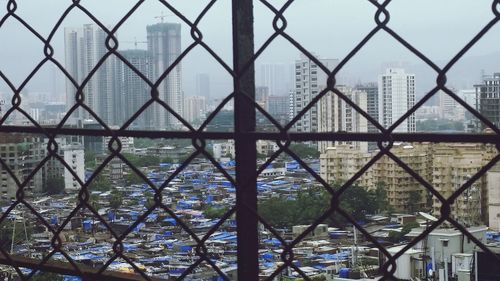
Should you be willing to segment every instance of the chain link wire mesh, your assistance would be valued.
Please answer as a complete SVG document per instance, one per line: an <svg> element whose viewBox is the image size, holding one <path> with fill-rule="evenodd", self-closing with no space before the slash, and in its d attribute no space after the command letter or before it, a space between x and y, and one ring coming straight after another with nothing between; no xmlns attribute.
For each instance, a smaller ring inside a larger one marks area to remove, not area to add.
<svg viewBox="0 0 500 281"><path fill-rule="evenodd" d="M458 197L500 160L500 154L495 157L470 178L448 198L441 195L431 184L390 151L396 141L429 142L471 142L493 144L500 150L500 129L446 86L446 74L500 19L500 0L491 2L492 18L442 69L390 27L391 15L387 8L392 1L367 0L375 7L374 27L331 71L287 32L286 10L296 1L288 0L280 8L265 0L232 0L234 66L229 66L204 40L200 23L218 0L210 1L195 20L191 21L166 0L158 1L190 28L193 41L163 73L157 80L151 80L118 52L117 30L147 1L138 1L113 28L109 28L86 8L83 1L72 0L46 38L16 13L22 1L8 0L7 12L0 21L0 30L7 20L16 20L42 43L44 57L17 88L1 70L0 77L9 87L13 94L10 108L0 119L0 132L5 133L26 133L42 135L48 139L46 156L24 179L20 179L2 158L0 163L18 187L15 200L0 218L0 222L5 222L16 207L24 207L52 233L51 251L40 260L29 259L12 255L0 248L0 262L13 268L22 280L28 280L40 271L80 276L85 280L156 280L139 267L125 254L123 240L155 210L161 210L173 218L195 242L196 260L176 279L183 280L202 263L206 263L226 281L230 278L211 260L205 243L228 218L236 214L238 227L238 274L240 280L257 280L259 275L258 254L257 221L278 239L283 249L281 254L282 264L266 279L271 281L287 268L291 268L307 281L311 278L294 263L294 248L323 221L334 213L340 214L380 250L387 259L382 268L383 275L380 280L395 280L396 260L443 223L448 221L500 265L500 259L458 222L451 217L451 207ZM437 198L442 205L440 218L393 256L347 212L340 207L339 197L383 156L388 156ZM383 32L388 34L436 72L436 86L430 91L398 120L387 129L338 89L336 75L375 35ZM293 241L286 241L273 226L258 214L256 207L256 181L263 170L281 155L287 155L297 161L331 196L330 207ZM279 37L283 38L314 63L328 76L327 87L323 90L284 127L254 100L253 75L255 62L271 43ZM179 63L196 47L205 49L234 80L234 89L208 117L199 128L195 128L159 97L159 86ZM198 156L204 156L238 191L237 203L201 238L162 201L164 189ZM152 189L155 202L122 233L116 233L90 202L89 186L114 158L120 159ZM151 88L151 98L118 129L111 129L85 102L84 88L110 56L116 56ZM364 167L338 189L334 189L289 147L293 141L320 141L376 141L380 151ZM78 83L54 56L53 38L67 16L77 10L85 14L106 33L106 52L82 82ZM463 134L399 134L394 130L439 91L443 91L492 130L493 134L485 135ZM45 64L55 65L75 87L74 104L56 127L48 128L39 124L22 107L21 91ZM78 204L58 227L51 225L26 199L27 186L39 170L51 159L59 161L79 183ZM157 186L122 154L121 136L152 138L179 138L190 139L195 150L161 186ZM89 268L75 261L64 249L60 235L73 217L83 209L89 210L112 236L113 256L98 269ZM329 92L333 92L377 128L380 133L298 133L291 131L294 125ZM55 138L62 135L111 137L108 145L109 154L87 181L80 178L58 153L60 147ZM186 127L188 131L136 131L127 129L151 104L158 104ZM206 142L210 139L234 139L237 144L237 166L243 167L235 179L206 151ZM253 44L253 14L250 8L259 2L275 15L271 26L275 32L254 51ZM228 102L235 99L235 133L206 132L207 126ZM280 149L255 170L255 164L242 159L255 159L255 149L244 150L260 139L275 140ZM71 115L79 109L87 111L103 128L94 130L69 128L65 126ZM251 111L262 113L280 132L255 132L255 117L242 115ZM119 258L125 261L139 274L132 276L110 272L110 265ZM31 126L13 126L5 124L7 119L16 112L29 120ZM68 260L66 264L53 263L49 260L58 253ZM241 172L256 171L244 178ZM243 241L241 237L246 234L251 239ZM23 268L33 269L28 273L22 272Z"/></svg>

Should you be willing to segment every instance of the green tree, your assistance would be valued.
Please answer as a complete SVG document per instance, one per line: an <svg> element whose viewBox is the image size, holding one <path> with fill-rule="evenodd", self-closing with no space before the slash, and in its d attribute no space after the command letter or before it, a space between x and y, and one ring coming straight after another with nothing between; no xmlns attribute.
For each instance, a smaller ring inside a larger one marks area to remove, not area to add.
<svg viewBox="0 0 500 281"><path fill-rule="evenodd" d="M124 156L128 159L131 164L137 167L142 167L159 166L160 160L160 158L156 156L141 156L129 153L123 153Z"/></svg>
<svg viewBox="0 0 500 281"><path fill-rule="evenodd" d="M109 191L111 188L111 183L109 179L105 176L101 174L100 174L96 176L90 184L89 186L89 190L94 191L104 191L102 192Z"/></svg>
<svg viewBox="0 0 500 281"><path fill-rule="evenodd" d="M227 207L217 208L209 206L205 208L204 207L203 212L205 218L210 219L219 219L229 210Z"/></svg>
<svg viewBox="0 0 500 281"><path fill-rule="evenodd" d="M289 146L290 151L291 150L301 158L319 158L320 154L320 153L317 148L317 147L300 143L294 143Z"/></svg>
<svg viewBox="0 0 500 281"><path fill-rule="evenodd" d="M314 221L330 208L331 200L331 195L322 188L309 187L302 190L297 193L295 199L289 199L282 197L274 197L263 201L258 207L259 214L272 224L279 227L290 227L294 225L305 224L310 224ZM354 185L347 188L341 195L339 199L341 209L352 216L356 220L364 220L367 214L372 214L376 212L377 206L373 199L373 194L371 194L364 188L358 185ZM338 226L344 226L348 221L336 212L335 212L327 219L330 224ZM337 185L336 189L340 188Z"/></svg>
<svg viewBox="0 0 500 281"><path fill-rule="evenodd" d="M152 139L141 138L137 138L135 139L134 140L134 147L139 148L146 148L155 146L157 143L158 142Z"/></svg>
<svg viewBox="0 0 500 281"><path fill-rule="evenodd" d="M50 177L48 178L43 186L43 191L50 195L59 194L63 192L64 192L65 186L64 178L60 176L56 177Z"/></svg>
<svg viewBox="0 0 500 281"><path fill-rule="evenodd" d="M134 172L132 171L126 175L125 179L128 185L136 184L140 184L144 183L144 180Z"/></svg>
<svg viewBox="0 0 500 281"><path fill-rule="evenodd" d="M408 201L407 203L409 212L412 213L419 211L420 201L421 203L422 197L421 192L417 190L413 190L409 192L408 197Z"/></svg>
<svg viewBox="0 0 500 281"><path fill-rule="evenodd" d="M165 157L161 159L160 162L161 163L172 163L174 162L172 158L168 157Z"/></svg>
<svg viewBox="0 0 500 281"><path fill-rule="evenodd" d="M89 200L89 205L97 211L100 207L100 203L99 202L100 196L97 194L91 194Z"/></svg>
<svg viewBox="0 0 500 281"><path fill-rule="evenodd" d="M145 206L148 209L155 205L155 202L153 193L147 192L144 194L146 199Z"/></svg>
<svg viewBox="0 0 500 281"><path fill-rule="evenodd" d="M33 232L32 225L28 223L24 224L21 222L15 222L15 232L13 229L14 225L14 221L9 220L5 219L0 225L0 247L6 251L10 251L11 244L13 239L15 244L20 243L26 243L26 238L30 239ZM26 226L26 232L24 231ZM13 237L13 231L15 236Z"/></svg>
<svg viewBox="0 0 500 281"><path fill-rule="evenodd" d="M111 208L116 211L119 207L120 208L123 203L123 197L121 193L115 190L113 190L112 194L111 192L110 202L109 200L110 208Z"/></svg>
<svg viewBox="0 0 500 281"><path fill-rule="evenodd" d="M386 184L383 182L378 182L374 191L375 202L376 202L378 212L384 212L388 211L390 206L388 201L387 198L387 193Z"/></svg>
<svg viewBox="0 0 500 281"><path fill-rule="evenodd" d="M87 169L94 169L97 167L96 154L94 151L90 150L86 150L84 155L85 167Z"/></svg>
<svg viewBox="0 0 500 281"><path fill-rule="evenodd" d="M430 120L417 121L416 126L417 131L426 132L434 132L454 130L455 131L464 131L465 129L464 123L460 121L451 120L443 119L428 119Z"/></svg>

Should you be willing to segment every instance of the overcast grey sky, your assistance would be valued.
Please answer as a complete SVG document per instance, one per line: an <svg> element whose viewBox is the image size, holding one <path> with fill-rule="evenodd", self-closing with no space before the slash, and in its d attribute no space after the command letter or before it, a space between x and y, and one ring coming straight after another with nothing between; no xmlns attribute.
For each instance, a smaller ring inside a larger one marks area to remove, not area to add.
<svg viewBox="0 0 500 281"><path fill-rule="evenodd" d="M459 51L493 16L490 0L393 0L388 8L391 13L390 26L426 55L442 64ZM296 0L285 14L289 23L287 31L309 50L324 58L342 58L375 26L373 18L376 8L366 0ZM18 85L42 57L43 46L13 19L9 19L0 29L0 69ZM420 65L418 59L382 32L374 38L346 67L342 73L346 83L362 80L375 80L383 64L390 62L406 62L412 65ZM218 0L200 24L205 40L227 63L231 65L231 35L230 0ZM207 72L211 74L213 95L224 96L230 92L231 84L230 78L205 51L198 47L183 62L183 81L186 95L194 93L194 77L196 73ZM40 32L43 36L47 36L64 10L70 5L71 0L19 0L17 13ZM173 15L159 1L147 0L131 18L119 29L120 49L134 48L133 40L146 41L146 25L156 23L162 11L167 15ZM132 0L82 0L81 4L86 7L107 25L115 25L136 2ZM292 63L301 53L283 39L277 39L256 63ZM492 56L499 66L500 26L495 26L482 42L468 52L467 57ZM259 2L255 7L256 48L260 46L273 32L271 24L274 15ZM67 18L53 40L56 58L64 63L63 28L79 26L91 20L79 11L74 10ZM209 0L177 0L168 1L193 21ZM32 91L51 91L50 76L52 65L48 67L26 87ZM494 71L490 66L466 66L471 77L484 68L487 73ZM187 24L182 31L183 49L192 42ZM416 71L429 72L421 77L432 77L432 72L420 66ZM181 22L179 18L171 16L164 20L171 22ZM7 0L0 0L3 15ZM281 6L285 1L271 1L275 6ZM452 77L452 81L459 81L462 77ZM5 85L0 81L0 90L5 89ZM481 60L471 59L471 63Z"/></svg>

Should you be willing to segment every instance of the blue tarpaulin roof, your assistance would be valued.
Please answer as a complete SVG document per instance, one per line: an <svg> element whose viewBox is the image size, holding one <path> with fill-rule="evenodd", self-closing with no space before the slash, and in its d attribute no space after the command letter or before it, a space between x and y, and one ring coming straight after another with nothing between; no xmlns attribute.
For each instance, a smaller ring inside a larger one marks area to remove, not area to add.
<svg viewBox="0 0 500 281"><path fill-rule="evenodd" d="M275 238L271 238L273 239L267 239L263 241L266 244L276 246L281 246L281 242L277 239Z"/></svg>
<svg viewBox="0 0 500 281"><path fill-rule="evenodd" d="M171 224L172 225L177 225L177 221L173 218L166 218L162 220L164 221L162 222L167 222Z"/></svg>

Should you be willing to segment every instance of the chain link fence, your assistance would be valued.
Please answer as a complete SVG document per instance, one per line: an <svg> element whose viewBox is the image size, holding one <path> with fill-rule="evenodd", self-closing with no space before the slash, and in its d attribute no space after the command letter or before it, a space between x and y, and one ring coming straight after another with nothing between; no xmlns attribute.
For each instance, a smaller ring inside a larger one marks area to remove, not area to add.
<svg viewBox="0 0 500 281"><path fill-rule="evenodd" d="M491 19L442 69L390 27L391 15L387 7L394 1L367 0L375 7L374 27L340 62L334 69L330 70L287 32L286 10L296 1L286 1L282 7L265 0L232 0L233 66L229 65L204 41L201 21L218 0L210 1L195 20L191 21L168 1L158 1L190 28L193 41L156 81L152 81L118 52L119 41L116 36L117 30L147 1L138 1L114 27L108 28L85 7L84 1L71 0L47 38L43 36L18 14L18 5L27 4L22 1L8 0L6 13L0 21L0 30L7 20L15 20L42 42L44 58L17 88L1 70L0 77L9 86L13 96L10 107L0 119L0 132L38 134L48 139L46 157L22 180L10 168L9 163L0 158L2 168L17 184L16 198L0 218L1 223L6 221L16 207L26 208L51 232L50 251L40 260L15 256L0 248L0 262L14 269L21 280L29 280L39 271L80 276L85 280L155 280L124 253L124 239L155 210L161 210L170 216L196 244L194 262L176 279L184 279L203 263L208 264L222 279L229 279L210 257L205 243L231 216L236 215L238 243L238 280L259 280L259 240L258 225L262 224L282 244L281 265L266 280L272 280L289 267L307 281L311 278L294 263L294 248L323 221L334 213L340 214L380 250L387 260L382 267L382 280L395 280L396 260L444 222L450 223L500 265L500 259L449 214L456 199L500 160L500 154L495 157L446 199L431 184L390 151L395 142L469 142L491 144L500 149L500 130L489 120L451 91L446 84L448 71L500 20L500 0L491 1ZM366 172L373 164L386 155L399 165L442 203L441 217L396 254L391 254L347 212L340 207L338 198ZM387 129L338 89L336 77L346 64L378 33L388 34L436 72L436 86ZM295 239L287 240L257 212L257 179L264 169L281 155L286 155L297 161L331 196L330 208ZM327 87L322 91L286 125L279 124L262 106L255 102L254 63L277 37L284 39L313 62L328 76ZM204 48L232 78L234 89L208 117L199 128L195 128L159 97L158 86L194 48ZM199 236L163 202L165 188L199 155L208 159L229 182L236 187L236 203L204 236ZM110 56L115 56L126 65L151 88L151 97L120 129L111 129L85 102L84 89L91 79ZM113 159L120 159L147 184L154 194L154 203L123 232L117 234L91 203L89 186ZM289 147L293 141L377 141L380 152L338 189L334 189ZM76 11L82 12L106 33L106 52L82 83L78 83L54 56L53 39L66 17ZM46 127L39 124L22 108L21 92L42 67L48 64L56 66L75 87L74 104L56 127ZM492 130L493 134L454 134L396 133L395 129L439 91L443 91ZM51 159L59 161L79 183L77 207L56 227L49 223L27 200L27 186L40 169ZM192 140L194 151L160 187L156 185L123 155L120 137L128 137L183 139ZM85 209L92 213L111 235L113 255L99 268L90 268L79 263L66 252L60 234L78 212ZM380 133L296 133L291 128L329 92L333 92L377 128ZM81 179L58 153L57 136L110 136L108 145L109 153L88 180ZM158 104L186 127L188 131L140 131L127 129L150 104ZM233 139L236 145L236 177L231 176L207 150L206 142L213 139ZM272 23L273 33L262 45L254 48L253 25L253 7L259 1L275 16ZM224 106L234 100L235 116L234 133L207 132L207 126ZM65 126L71 114L83 108L104 129L78 129ZM255 143L259 139L276 141L279 148L265 163L256 168L257 155ZM256 112L262 114L277 128L278 132L256 132ZM112 272L110 265L118 259L126 261L138 275L128 275ZM16 126L4 124L13 113L20 114L30 121L30 126ZM49 261L56 254L64 256L68 263Z"/></svg>

